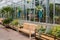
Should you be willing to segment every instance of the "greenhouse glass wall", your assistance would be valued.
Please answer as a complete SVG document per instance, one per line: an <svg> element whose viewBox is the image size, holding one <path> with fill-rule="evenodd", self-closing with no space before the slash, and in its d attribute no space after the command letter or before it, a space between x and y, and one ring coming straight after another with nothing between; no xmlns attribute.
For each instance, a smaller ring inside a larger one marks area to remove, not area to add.
<svg viewBox="0 0 60 40"><path fill-rule="evenodd" d="M32 22L43 22L43 23L56 23L56 24L60 24L60 3L59 0L52 0L52 1L51 0L2 0L0 1L0 17L7 18L7 17L10 17L16 19L16 18L21 20L32 21ZM6 11L4 11L5 9L4 8L11 8L9 11L6 12ZM4 12L2 12L3 10ZM2 11L1 11L2 10ZM11 10L11 11L10 11Z"/></svg>

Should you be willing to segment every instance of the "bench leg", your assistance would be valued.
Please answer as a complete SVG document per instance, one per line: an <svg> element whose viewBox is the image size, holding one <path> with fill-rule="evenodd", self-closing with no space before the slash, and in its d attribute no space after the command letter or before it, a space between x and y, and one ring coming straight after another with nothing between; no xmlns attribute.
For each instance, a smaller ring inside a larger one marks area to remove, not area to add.
<svg viewBox="0 0 60 40"><path fill-rule="evenodd" d="M16 29L17 32L19 32L18 27Z"/></svg>
<svg viewBox="0 0 60 40"><path fill-rule="evenodd" d="M30 40L31 40L31 34L29 34L29 36Z"/></svg>
<svg viewBox="0 0 60 40"><path fill-rule="evenodd" d="M29 34L29 39L32 40L31 35L31 30Z"/></svg>

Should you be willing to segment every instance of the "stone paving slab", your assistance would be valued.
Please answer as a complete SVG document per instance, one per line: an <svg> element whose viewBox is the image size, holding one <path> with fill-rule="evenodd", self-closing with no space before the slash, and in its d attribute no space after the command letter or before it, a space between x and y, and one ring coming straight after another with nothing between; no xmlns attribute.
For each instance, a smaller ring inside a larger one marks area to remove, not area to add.
<svg viewBox="0 0 60 40"><path fill-rule="evenodd" d="M3 28L2 27L0 24L0 40L30 40L29 37L27 37L23 35L22 34L10 29L7 29L7 30Z"/></svg>

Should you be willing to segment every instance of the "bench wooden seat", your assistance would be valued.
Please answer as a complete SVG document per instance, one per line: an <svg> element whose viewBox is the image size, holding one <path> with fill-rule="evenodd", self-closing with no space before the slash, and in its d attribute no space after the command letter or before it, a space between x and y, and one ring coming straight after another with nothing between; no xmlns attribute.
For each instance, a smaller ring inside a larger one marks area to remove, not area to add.
<svg viewBox="0 0 60 40"><path fill-rule="evenodd" d="M20 31L21 31L28 34L30 33L33 34L36 32L25 29L20 29Z"/></svg>
<svg viewBox="0 0 60 40"><path fill-rule="evenodd" d="M31 36L31 35L35 33L35 30L37 26L36 24L28 23L23 23L23 28L20 29L20 31L25 33Z"/></svg>

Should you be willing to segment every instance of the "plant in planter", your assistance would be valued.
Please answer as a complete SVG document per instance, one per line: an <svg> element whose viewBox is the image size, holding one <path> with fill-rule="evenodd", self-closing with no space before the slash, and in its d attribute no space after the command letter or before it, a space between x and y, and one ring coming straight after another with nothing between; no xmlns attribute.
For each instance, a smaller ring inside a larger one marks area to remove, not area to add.
<svg viewBox="0 0 60 40"><path fill-rule="evenodd" d="M60 38L60 26L56 25L58 26L54 26L48 34L53 35Z"/></svg>
<svg viewBox="0 0 60 40"><path fill-rule="evenodd" d="M42 25L41 28L37 31L43 33L45 32L45 27L44 29Z"/></svg>
<svg viewBox="0 0 60 40"><path fill-rule="evenodd" d="M44 26L39 26L37 30L36 30L39 35L38 34L39 38L41 34L45 32L45 28L42 27Z"/></svg>
<svg viewBox="0 0 60 40"><path fill-rule="evenodd" d="M11 25L13 25L17 26L19 24L18 21L19 20L13 20L11 23Z"/></svg>
<svg viewBox="0 0 60 40"><path fill-rule="evenodd" d="M5 19L3 21L3 26L4 24L7 28L9 25L9 23L14 19L10 18Z"/></svg>
<svg viewBox="0 0 60 40"><path fill-rule="evenodd" d="M18 27L18 23L19 25L18 20L14 20L9 24L12 25L12 29L19 30L17 29Z"/></svg>
<svg viewBox="0 0 60 40"><path fill-rule="evenodd" d="M60 26L55 26L52 31L52 35L56 35L55 36L60 38Z"/></svg>

